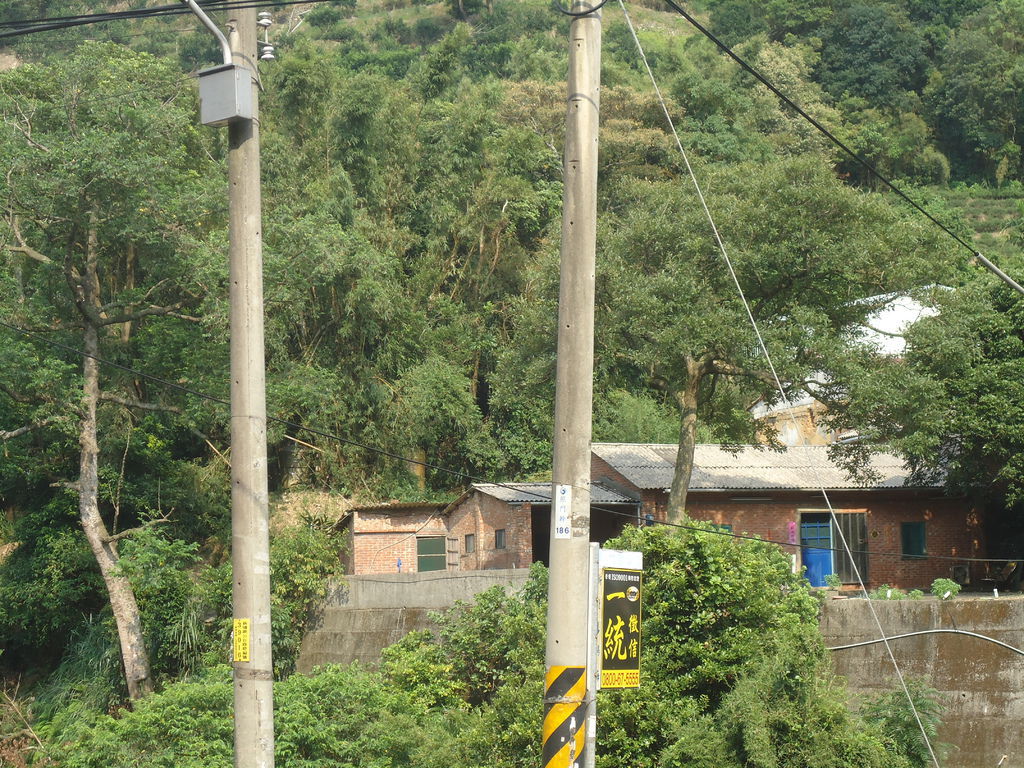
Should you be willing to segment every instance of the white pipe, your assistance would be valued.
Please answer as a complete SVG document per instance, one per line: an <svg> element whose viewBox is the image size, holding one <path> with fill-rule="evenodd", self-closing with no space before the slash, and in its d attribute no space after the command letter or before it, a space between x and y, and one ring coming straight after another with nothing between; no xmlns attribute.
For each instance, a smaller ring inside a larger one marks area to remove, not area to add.
<svg viewBox="0 0 1024 768"><path fill-rule="evenodd" d="M834 651L847 649L869 645L891 640L927 634L937 634L942 633L966 635L991 642L1001 646L1020 655L1024 655L1024 651L1008 644L990 637L977 633L964 630L948 629L932 629L895 635L877 639L845 645L827 648L827 650Z"/></svg>

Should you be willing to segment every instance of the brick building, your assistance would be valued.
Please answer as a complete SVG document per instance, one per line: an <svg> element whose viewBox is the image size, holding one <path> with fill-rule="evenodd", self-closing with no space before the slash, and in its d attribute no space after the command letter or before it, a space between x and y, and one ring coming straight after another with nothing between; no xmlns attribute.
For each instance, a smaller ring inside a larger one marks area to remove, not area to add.
<svg viewBox="0 0 1024 768"><path fill-rule="evenodd" d="M344 557L346 572L354 574L527 568L533 561L548 562L551 483L516 483L511 484L476 484L450 504L395 503L354 507L338 522L337 527L345 532L348 543ZM591 488L592 502L601 508L592 512L591 539L602 543L620 533L624 526L638 522L639 497L632 498L600 485Z"/></svg>
<svg viewBox="0 0 1024 768"><path fill-rule="evenodd" d="M981 520L965 499L946 496L941 485L908 485L908 469L896 455L876 454L871 460L872 481L857 482L827 458L827 446L790 447L781 452L753 446L730 449L715 445L698 445L687 501L687 515L738 533L753 534L779 543L794 556L794 566L805 567L812 584L822 585L827 574L836 573L845 584L855 585L858 570L870 589L885 583L904 588L927 588L936 577L952 577L964 584L979 584L987 574L979 564L959 559L984 557ZM514 483L510 484L475 484L450 504L394 503L353 508L337 525L347 533L346 571L354 574L523 568L549 559L550 483ZM674 444L595 443L592 448L591 541L603 542L617 535L626 525L666 520L666 506L677 452ZM839 524L833 522L820 488L825 487ZM843 551L843 538L853 552L852 558Z"/></svg>
<svg viewBox="0 0 1024 768"><path fill-rule="evenodd" d="M871 457L872 481L856 482L827 458L827 446L791 447L782 452L751 446L731 450L718 445L698 445L686 504L688 516L731 530L781 542L807 570L813 584L822 585L826 574L837 573L845 584L855 584L854 564L870 587L887 584L904 588L925 588L937 577L953 577L964 583L977 583L983 574L976 564L956 559L984 556L981 520L965 499L946 496L941 485L908 486L909 472L900 458L887 453ZM592 447L592 481L605 483L640 496L642 516L665 521L668 490L672 482L677 446L666 444L598 444ZM821 490L824 486L839 523L833 524ZM852 560L843 550L842 537L854 552ZM933 560L935 554L953 559Z"/></svg>

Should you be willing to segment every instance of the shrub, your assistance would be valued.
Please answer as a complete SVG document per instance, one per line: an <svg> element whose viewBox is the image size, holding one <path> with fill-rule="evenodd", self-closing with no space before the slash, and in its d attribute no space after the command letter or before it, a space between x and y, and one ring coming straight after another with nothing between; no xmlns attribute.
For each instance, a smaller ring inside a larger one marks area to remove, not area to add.
<svg viewBox="0 0 1024 768"><path fill-rule="evenodd" d="M942 600L951 599L955 597L961 590L961 586L956 582L947 578L939 578L934 580L931 586L931 591L934 596Z"/></svg>

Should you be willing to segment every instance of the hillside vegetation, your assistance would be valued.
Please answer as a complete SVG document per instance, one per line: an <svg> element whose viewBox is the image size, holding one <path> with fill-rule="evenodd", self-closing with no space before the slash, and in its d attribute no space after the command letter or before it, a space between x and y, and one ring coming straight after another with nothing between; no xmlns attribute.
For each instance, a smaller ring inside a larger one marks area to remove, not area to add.
<svg viewBox="0 0 1024 768"><path fill-rule="evenodd" d="M193 71L217 62L217 47L193 17L186 15L70 28L9 39L0 80L0 345L5 363L0 372L0 666L36 698L30 712L57 740L123 706L127 697L106 585L118 579L136 594L155 688L193 695L173 681L198 674L220 686L230 580L227 272L225 132L198 125ZM324 489L350 500L448 498L471 481L542 477L549 471L568 20L542 0L385 1L310 4L280 8L270 33L278 60L260 64L268 407L271 490ZM1023 496L1021 308L1016 296L969 264L970 254L884 188L659 1L627 6L782 379L791 390L826 375L821 392L838 423L906 453L918 471L948 470L953 486L983 492L1000 510ZM1019 277L1023 170L1019 136L1024 0L849 0L706 0L691 10L733 49L955 231ZM611 3L604 10L595 440L751 442L761 429L747 411L752 402L778 397L620 10ZM275 655L282 680L291 672L307 608L338 563L329 520L312 514L274 531ZM904 359L880 360L858 344L856 328L892 292L911 293L943 310L910 334ZM79 522L84 422L97 405L97 509L121 561L102 575ZM0 1L0 22L111 9L99 1ZM771 667L725 709L744 717L761 686L791 684L783 667ZM721 731L701 760L735 754L737 734ZM658 752L670 766L698 758L661 741ZM849 752L884 765L877 742L854 742ZM105 720L92 737L98 745L119 727ZM396 698L395 716L422 717ZM761 711L767 740L780 724ZM693 691L695 715L711 701Z"/></svg>

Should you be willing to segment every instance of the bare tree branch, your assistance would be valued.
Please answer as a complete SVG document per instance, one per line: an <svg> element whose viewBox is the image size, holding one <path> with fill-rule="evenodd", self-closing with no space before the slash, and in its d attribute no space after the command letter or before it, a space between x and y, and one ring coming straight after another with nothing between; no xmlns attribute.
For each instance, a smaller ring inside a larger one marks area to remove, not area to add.
<svg viewBox="0 0 1024 768"><path fill-rule="evenodd" d="M100 325L111 325L134 321L151 316L166 316L175 314L180 309L187 305L187 301L180 301L171 305L163 306L151 306L146 308L120 314L115 316L102 318Z"/></svg>
<svg viewBox="0 0 1024 768"><path fill-rule="evenodd" d="M4 441L16 438L52 423L56 417L48 417L40 421L31 423L16 429L8 431L0 431L0 441Z"/></svg>
<svg viewBox="0 0 1024 768"><path fill-rule="evenodd" d="M770 374L764 371L747 369L719 359L709 361L708 373L711 373L730 376L736 376L756 379L772 387L776 387L776 381Z"/></svg>
<svg viewBox="0 0 1024 768"><path fill-rule="evenodd" d="M16 392L6 385L0 382L0 391L16 402L24 404L39 402L43 400L42 398L32 398Z"/></svg>
<svg viewBox="0 0 1024 768"><path fill-rule="evenodd" d="M7 249L14 252L20 252L39 262L46 264L52 263L52 259L28 245L23 236L20 230L19 217L15 214L9 212L8 219L8 223L18 243L18 246L10 245L5 246Z"/></svg>
<svg viewBox="0 0 1024 768"><path fill-rule="evenodd" d="M174 406L170 406L153 403L144 402L127 398L123 398L108 392L102 392L100 395L100 400L117 404L130 408L134 408L142 410L173 413L177 414L181 413L180 409Z"/></svg>
<svg viewBox="0 0 1024 768"><path fill-rule="evenodd" d="M166 514L159 518L155 518L145 521L142 525L127 529L117 533L108 535L103 537L104 542L109 543L115 542L159 524L171 522L171 516L175 510L173 508Z"/></svg>

